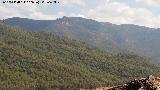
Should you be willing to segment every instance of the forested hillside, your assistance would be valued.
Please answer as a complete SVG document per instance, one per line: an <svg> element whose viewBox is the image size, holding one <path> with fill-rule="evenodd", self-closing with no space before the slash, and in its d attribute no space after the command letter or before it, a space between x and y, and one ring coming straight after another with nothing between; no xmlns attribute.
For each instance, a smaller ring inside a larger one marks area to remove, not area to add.
<svg viewBox="0 0 160 90"><path fill-rule="evenodd" d="M2 24L0 24L0 89L15 90L23 90L40 89L38 90L52 89L56 90L61 89L69 90L77 88L105 86L113 85L121 83L127 80L127 81L136 78L145 77L151 74L156 76L160 76L160 67L156 66L152 64L144 57L133 54L127 54L123 53L114 55L100 50L83 42L78 41L69 39L65 37L47 33L45 32L30 32L24 31L19 28L17 28Z"/></svg>
<svg viewBox="0 0 160 90"><path fill-rule="evenodd" d="M160 29L152 28L141 26L129 24L125 24L119 25L113 24L106 22L99 22L91 19L87 19L79 17L65 17L54 20L32 20L32 19L13 17L15 18L4 19L4 23L20 27L26 29L24 30L33 31L40 31L51 32L56 33L60 35L64 35L70 38L77 39L95 46L103 50L115 53L123 52L128 51L133 52L147 56L157 60L158 61L160 61L160 52L159 48L160 44Z"/></svg>

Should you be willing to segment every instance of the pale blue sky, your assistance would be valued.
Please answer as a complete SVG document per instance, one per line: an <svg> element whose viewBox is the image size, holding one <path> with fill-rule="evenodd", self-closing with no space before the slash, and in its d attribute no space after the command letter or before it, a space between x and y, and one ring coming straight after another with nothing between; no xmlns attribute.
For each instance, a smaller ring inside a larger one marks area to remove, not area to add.
<svg viewBox="0 0 160 90"><path fill-rule="evenodd" d="M81 17L93 19L100 21L106 22L110 22L116 24L134 24L146 26L151 27L160 27L160 0L59 0L60 2L60 4L39 4L41 5L33 4L18 4L20 5L14 4L2 4L2 0L0 0L1 1L0 6L0 19L2 19L14 17L21 17L28 18L32 19L51 20L58 18L60 18L64 16ZM32 0L35 1L37 0ZM23 1L25 0L21 0Z"/></svg>

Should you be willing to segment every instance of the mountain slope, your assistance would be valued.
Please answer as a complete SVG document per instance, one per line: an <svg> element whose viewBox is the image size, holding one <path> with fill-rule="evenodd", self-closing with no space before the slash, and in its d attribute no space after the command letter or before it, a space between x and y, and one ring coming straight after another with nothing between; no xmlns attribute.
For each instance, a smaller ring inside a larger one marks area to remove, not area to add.
<svg viewBox="0 0 160 90"><path fill-rule="evenodd" d="M75 40L71 40L65 37L57 36L56 35L43 32L27 32L20 29L2 24L0 24L0 83L0 89L9 89L16 90L20 88L22 89L57 89L64 88L69 90L81 87L83 88L86 87L106 86L124 82L124 81L129 80L135 78L143 77L147 76L151 74L160 75L159 72L160 68L152 64L147 60L143 57L133 54L120 54L114 55L104 52L103 52L96 48L84 43Z"/></svg>
<svg viewBox="0 0 160 90"><path fill-rule="evenodd" d="M51 25L49 24L55 22L51 20L35 20L24 18L14 17L12 18L11 18L4 20L4 22L11 25L15 25L21 27L22 27L27 30L34 31L36 31L44 28L48 26L49 25Z"/></svg>
<svg viewBox="0 0 160 90"><path fill-rule="evenodd" d="M86 19L78 17L65 17L55 20L35 20L20 18L10 18L3 21L7 24L18 26L30 31L44 31L57 33L57 34L69 37L70 38L77 39L95 46L100 48L101 50L105 50L109 52L113 52L116 53L128 51L134 52L145 55L146 56L151 57L158 60L160 59L160 53L159 49L160 43L160 30L158 29L151 28L129 24L117 25L109 23L98 22L90 19Z"/></svg>
<svg viewBox="0 0 160 90"><path fill-rule="evenodd" d="M4 20L4 23L11 25L17 26L23 28L28 31L38 31L53 32L59 34L57 35L62 35L73 39L80 40L84 42L86 42L92 45L99 47L103 50L116 53L116 52L120 52L124 51L120 49L112 40L108 39L106 39L110 37L110 35L105 33L104 34L104 29L105 29L104 25L96 21L91 20L87 19L79 18L81 17L76 18L72 17L70 18L66 17L60 18L56 20L49 20L51 21L45 20L34 20L25 18L20 18L16 17L12 18L11 18ZM100 31L98 30L103 29ZM105 36L107 37L104 37Z"/></svg>

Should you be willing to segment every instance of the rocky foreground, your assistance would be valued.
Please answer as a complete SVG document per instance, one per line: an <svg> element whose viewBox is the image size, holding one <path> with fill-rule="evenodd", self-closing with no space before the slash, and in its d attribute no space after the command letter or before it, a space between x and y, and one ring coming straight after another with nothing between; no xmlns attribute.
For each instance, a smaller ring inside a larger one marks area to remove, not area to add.
<svg viewBox="0 0 160 90"><path fill-rule="evenodd" d="M149 78L144 78L137 80L136 79L130 82L123 85L112 87L108 89L105 90L160 90L160 78L156 77L155 77L151 75L152 76L147 77Z"/></svg>
<svg viewBox="0 0 160 90"><path fill-rule="evenodd" d="M136 79L132 81L122 85L110 87L102 87L94 89L80 89L83 90L160 90L160 78L159 77L155 77L151 75L152 76L147 77L149 78Z"/></svg>

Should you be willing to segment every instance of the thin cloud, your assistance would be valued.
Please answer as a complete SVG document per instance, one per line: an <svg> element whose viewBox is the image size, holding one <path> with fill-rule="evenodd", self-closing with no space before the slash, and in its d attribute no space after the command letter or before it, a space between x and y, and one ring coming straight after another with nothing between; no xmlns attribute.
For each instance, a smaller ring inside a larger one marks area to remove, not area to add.
<svg viewBox="0 0 160 90"><path fill-rule="evenodd" d="M110 0L110 3L104 3L98 6L94 9L90 9L86 14L84 11L85 15L85 16L90 17L99 21L106 21L118 24L125 24L123 23L131 24L135 24L142 25L150 27L160 27L160 16L156 15L154 15L154 13L146 8L135 8L131 7L128 5L124 3L120 2L113 1L112 3Z"/></svg>

